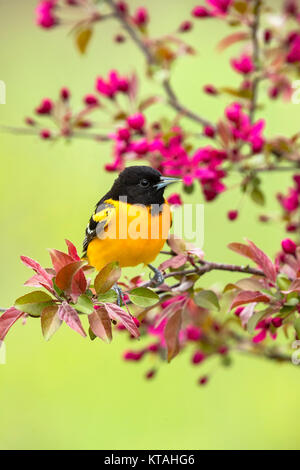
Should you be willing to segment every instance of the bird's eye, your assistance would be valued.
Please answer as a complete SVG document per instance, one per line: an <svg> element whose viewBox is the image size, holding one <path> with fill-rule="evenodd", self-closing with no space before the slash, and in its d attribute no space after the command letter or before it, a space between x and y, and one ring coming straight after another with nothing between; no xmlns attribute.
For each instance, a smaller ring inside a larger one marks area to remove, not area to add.
<svg viewBox="0 0 300 470"><path fill-rule="evenodd" d="M150 186L150 182L146 179L142 179L139 184L142 188L146 188Z"/></svg>

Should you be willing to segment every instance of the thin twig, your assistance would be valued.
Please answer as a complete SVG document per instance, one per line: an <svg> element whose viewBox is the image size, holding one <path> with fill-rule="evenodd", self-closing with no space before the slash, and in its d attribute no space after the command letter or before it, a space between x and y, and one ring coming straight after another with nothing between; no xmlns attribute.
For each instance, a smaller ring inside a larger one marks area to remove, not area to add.
<svg viewBox="0 0 300 470"><path fill-rule="evenodd" d="M262 4L262 0L256 0L254 7L254 20L251 26L252 35L253 53L253 61L255 66L256 72L260 70L260 56L259 35L260 19L260 15ZM253 81L252 92L252 97L250 107L250 121L253 123L257 106L259 85L262 78L261 76L257 76Z"/></svg>
<svg viewBox="0 0 300 470"><path fill-rule="evenodd" d="M87 139L97 140L103 142L110 141L111 139L107 135L92 133L87 133L76 131L72 131L71 134L66 136L58 133L57 134L53 134L55 138L56 137L65 137L66 139L70 137L72 138ZM7 126L0 126L0 130L1 130L15 134L26 135L38 135L40 131L34 128L18 128Z"/></svg>
<svg viewBox="0 0 300 470"><path fill-rule="evenodd" d="M112 9L115 17L120 23L127 32L133 41L138 47L144 55L149 65L153 65L157 64L157 60L150 49L140 37L135 28L131 25L130 21L127 16L121 13L113 0L106 0ZM174 109L180 113L184 116L204 126L213 125L213 124L193 111L190 110L180 103L175 93L172 88L168 79L163 81L162 86L165 91L168 98L168 104Z"/></svg>
<svg viewBox="0 0 300 470"><path fill-rule="evenodd" d="M182 114L183 116L188 118L204 126L209 126L213 127L213 123L212 123L204 118L203 118L194 112L183 106L178 100L174 91L171 86L169 79L167 79L163 81L162 85L169 99L168 101L169 105Z"/></svg>
<svg viewBox="0 0 300 470"><path fill-rule="evenodd" d="M106 0L106 1L110 6L115 16L129 35L133 41L138 47L146 57L147 61L151 64L155 64L155 59L147 46L141 40L135 29L134 29L128 21L124 14L121 13L113 0Z"/></svg>

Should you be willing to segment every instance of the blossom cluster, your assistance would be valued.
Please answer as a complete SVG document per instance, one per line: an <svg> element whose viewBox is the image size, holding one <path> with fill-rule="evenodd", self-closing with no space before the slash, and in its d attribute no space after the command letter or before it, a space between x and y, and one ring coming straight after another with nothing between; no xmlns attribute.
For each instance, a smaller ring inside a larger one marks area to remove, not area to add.
<svg viewBox="0 0 300 470"><path fill-rule="evenodd" d="M131 161L145 161L164 175L183 178L183 192L191 193L198 182L206 201L213 201L228 189L227 178L234 172L240 176L239 184L242 196L248 195L259 205L265 205L264 189L258 172L290 170L293 176L293 186L276 195L282 209L282 217L273 219L282 222L288 232L297 236L299 229L300 189L300 133L289 136L273 136L263 115L266 99L290 101L293 93L293 82L299 75L300 53L300 8L296 0L285 0L279 5L261 0L206 0L189 11L185 20L181 19L173 30L156 37L151 36L151 9L140 6L133 11L128 2L113 0L96 1L91 0L41 0L36 9L36 22L42 29L53 30L64 25L71 26L79 53L86 53L95 28L105 20L118 22L121 31L113 38L118 45L131 38L145 58L147 77L161 85L161 93L140 97L138 76L113 70L106 75L100 70L92 91L87 91L78 110L68 87L61 88L57 101L45 97L34 110L34 117L26 117L27 132L49 141L61 139L91 138L100 145L103 140L111 142L112 160L105 165L105 170L119 172ZM87 317L90 338L111 341L113 335L126 330L131 340L141 335L142 341L124 352L124 359L131 362L144 361L148 363L146 377L151 380L156 374L162 359L170 361L183 350L188 351L189 361L196 371L201 364L206 372L197 372L199 385L206 385L210 375L206 368L217 358L221 365L229 366L232 352L236 349L278 361L290 360L292 341L300 338L300 248L298 239L285 238L273 261L252 242L230 244L230 249L250 260L254 267L219 264L206 261L202 252L191 248L183 241L169 240L168 259L160 265L165 281L158 288L140 276L120 282L121 270L113 263L96 275L78 255L75 246L68 242L68 253L51 250L52 268L46 270L30 258L22 257L23 263L34 270L36 274L25 284L38 289L16 300L15 305L0 316L0 341L4 339L8 331L20 317L40 317L44 336L48 340L64 322L82 336L86 336L83 319ZM186 106L172 87L173 65L183 54L195 55L195 48L185 42L185 34L206 20L224 22L232 31L216 45L219 52L241 44L240 52L230 55L229 65L235 76L238 86L225 86L209 82L202 91L213 100L224 94L226 105L212 122ZM221 291L201 288L201 277L212 269L242 273L246 277L229 284ZM164 113L154 120L147 111L158 103L175 114L167 119ZM183 194L174 194L168 199L171 205L182 204ZM116 282L123 290L121 306L113 287ZM234 209L228 212L229 221L237 220L239 212ZM268 214L259 218L263 223L272 219Z"/></svg>

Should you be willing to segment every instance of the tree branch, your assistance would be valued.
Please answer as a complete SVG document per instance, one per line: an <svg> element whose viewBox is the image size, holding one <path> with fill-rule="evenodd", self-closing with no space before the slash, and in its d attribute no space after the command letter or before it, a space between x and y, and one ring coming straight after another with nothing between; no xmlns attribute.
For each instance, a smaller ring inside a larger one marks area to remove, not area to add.
<svg viewBox="0 0 300 470"><path fill-rule="evenodd" d="M157 64L157 60L150 49L140 37L125 15L120 12L117 6L113 0L106 0L112 9L114 16L120 23L134 42L144 55L149 65L153 65ZM180 113L184 116L204 126L214 126L210 122L196 113L190 110L181 104L178 99L170 84L169 78L163 81L162 86L168 98L168 104L174 109Z"/></svg>
<svg viewBox="0 0 300 470"><path fill-rule="evenodd" d="M197 266L190 269L174 271L164 274L163 275L164 280L174 277L183 277L195 274L201 276L207 273L215 270L219 271L223 271L240 273L254 275L258 276L265 277L265 274L261 270L247 266L242 266L230 264L210 262L209 261L199 260L198 263L202 266ZM155 284L150 280L141 285L143 287L155 287ZM166 251L165 254L172 254ZM176 288L177 286L171 286Z"/></svg>

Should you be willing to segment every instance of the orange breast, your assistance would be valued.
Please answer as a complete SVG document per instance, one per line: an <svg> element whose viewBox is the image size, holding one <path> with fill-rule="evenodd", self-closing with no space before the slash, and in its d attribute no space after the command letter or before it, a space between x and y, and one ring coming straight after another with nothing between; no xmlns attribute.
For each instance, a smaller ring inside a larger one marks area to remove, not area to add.
<svg viewBox="0 0 300 470"><path fill-rule="evenodd" d="M100 270L107 264L115 261L119 262L121 267L131 266L135 266L142 263L147 264L153 261L161 250L168 236L171 224L171 214L170 209L167 203L163 205L163 210L157 215L152 215L150 209L144 206L130 205L123 202L118 202L110 200L105 201L115 206L115 211L106 228L100 238L96 238L89 243L87 253L89 264Z"/></svg>

